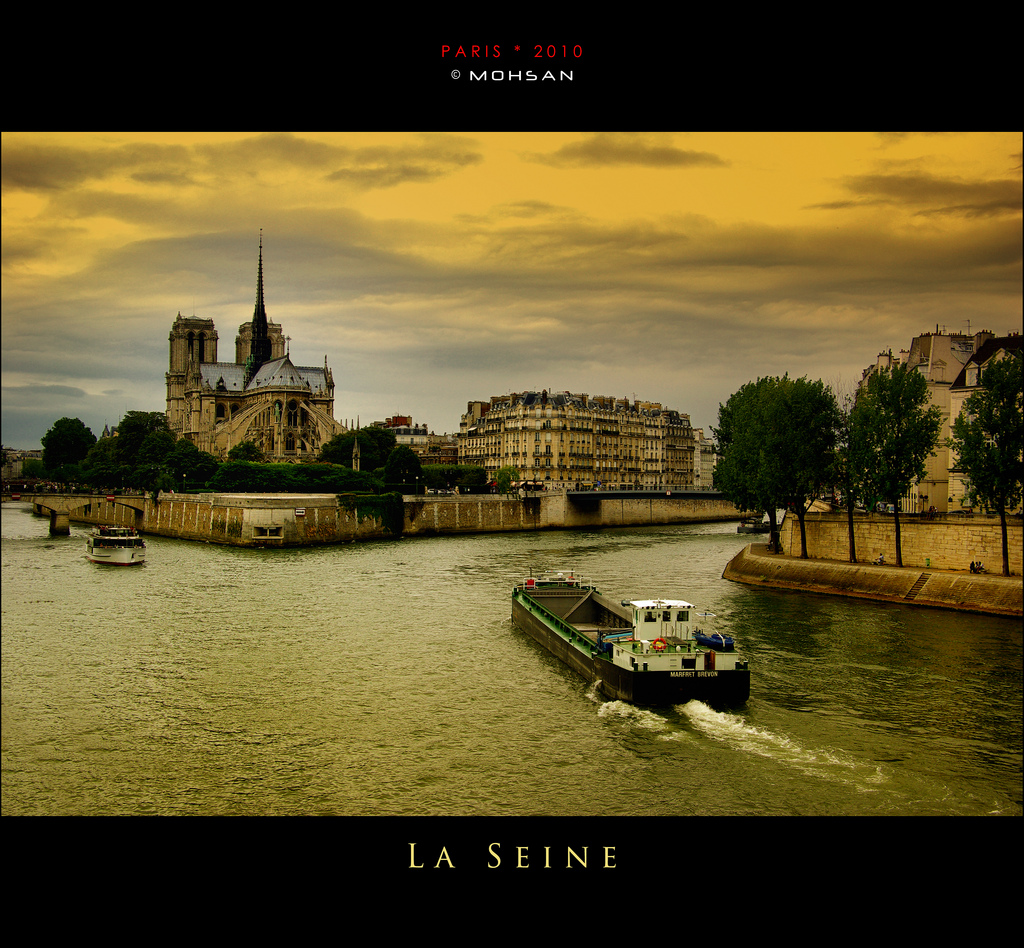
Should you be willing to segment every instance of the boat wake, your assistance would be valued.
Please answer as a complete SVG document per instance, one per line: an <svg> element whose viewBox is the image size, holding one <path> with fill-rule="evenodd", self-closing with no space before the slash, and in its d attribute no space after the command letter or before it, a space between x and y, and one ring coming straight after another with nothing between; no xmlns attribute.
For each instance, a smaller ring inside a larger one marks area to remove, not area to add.
<svg viewBox="0 0 1024 948"><path fill-rule="evenodd" d="M598 711L598 716L604 719L624 722L646 730L668 732L671 728L670 722L662 715L650 710L623 701L613 700L603 702Z"/></svg>
<svg viewBox="0 0 1024 948"><path fill-rule="evenodd" d="M752 726L739 714L716 711L701 702L694 700L677 707L678 712L699 732L712 739L726 743L746 753L764 757L808 775L853 786L867 792L876 790L888 781L877 761L864 762L826 748L817 749L805 747L790 737Z"/></svg>

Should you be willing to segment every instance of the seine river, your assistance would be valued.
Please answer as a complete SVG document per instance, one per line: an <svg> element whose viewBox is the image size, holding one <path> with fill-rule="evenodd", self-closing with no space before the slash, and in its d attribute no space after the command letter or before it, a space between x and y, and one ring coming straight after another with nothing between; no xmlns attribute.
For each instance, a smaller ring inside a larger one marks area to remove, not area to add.
<svg viewBox="0 0 1024 948"><path fill-rule="evenodd" d="M417 539L261 552L149 536L147 564L133 570L96 566L83 559L85 527L73 524L70 537L50 538L47 522L21 503L2 507L2 808L5 815L286 815L476 817L1022 815L1022 633L1019 621L837 598L749 589L720 579L724 565L747 540L726 524ZM651 711L604 699L510 624L510 587L525 574L569 567L595 580L611 597L680 597L717 614L716 627L735 636L752 665L752 694L745 708L722 714L698 703Z"/></svg>

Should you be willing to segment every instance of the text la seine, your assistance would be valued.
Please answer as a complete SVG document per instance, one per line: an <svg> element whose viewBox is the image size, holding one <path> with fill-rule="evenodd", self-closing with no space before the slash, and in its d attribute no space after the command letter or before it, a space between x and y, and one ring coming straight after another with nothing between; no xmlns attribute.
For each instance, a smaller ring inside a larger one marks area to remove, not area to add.
<svg viewBox="0 0 1024 948"><path fill-rule="evenodd" d="M588 868L589 846L580 847L582 855L567 845L565 849L566 857L565 868ZM516 858L515 868L521 869L538 867L538 862L530 863L530 851L528 846L519 846L515 848ZM499 868L502 863L500 852L501 843L495 842L488 847L489 860L486 868ZM457 868L446 847L442 846L436 861L431 868ZM600 847L604 862L595 868L615 869L615 846ZM429 858L426 863L417 860L424 858L416 853L416 843L410 843L410 869L420 869L428 867ZM551 846L544 846L543 868L558 868L552 862ZM553 858L559 859L562 847L558 847Z"/></svg>

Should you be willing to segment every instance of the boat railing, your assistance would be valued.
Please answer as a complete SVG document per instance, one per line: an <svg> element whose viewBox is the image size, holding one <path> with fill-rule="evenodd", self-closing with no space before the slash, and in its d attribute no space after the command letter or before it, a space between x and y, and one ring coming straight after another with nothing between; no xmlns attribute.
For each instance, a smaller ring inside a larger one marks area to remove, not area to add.
<svg viewBox="0 0 1024 948"><path fill-rule="evenodd" d="M537 601L530 598L522 599L522 604L528 611L543 614L552 625L575 646L587 650L592 656L597 648L595 643L571 624ZM516 591L523 590L524 586L517 586Z"/></svg>
<svg viewBox="0 0 1024 948"><path fill-rule="evenodd" d="M528 592L538 590L563 588L587 590L596 588L593 583L574 573L565 574L558 573L527 577L514 588Z"/></svg>

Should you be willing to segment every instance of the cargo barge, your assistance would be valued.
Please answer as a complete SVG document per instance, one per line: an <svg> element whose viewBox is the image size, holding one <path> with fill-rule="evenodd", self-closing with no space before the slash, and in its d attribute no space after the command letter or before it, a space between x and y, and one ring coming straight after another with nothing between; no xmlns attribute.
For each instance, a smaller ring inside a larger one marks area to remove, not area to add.
<svg viewBox="0 0 1024 948"><path fill-rule="evenodd" d="M741 706L749 698L750 676L748 662L736 650L732 638L705 636L700 621L711 614L698 614L691 603L681 600L609 600L592 584L569 572L525 579L513 588L512 623L589 681L598 682L602 693L609 698L648 706L671 705L697 700L716 708Z"/></svg>

